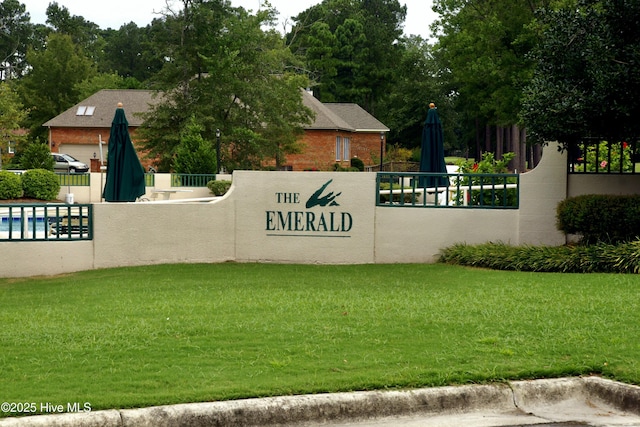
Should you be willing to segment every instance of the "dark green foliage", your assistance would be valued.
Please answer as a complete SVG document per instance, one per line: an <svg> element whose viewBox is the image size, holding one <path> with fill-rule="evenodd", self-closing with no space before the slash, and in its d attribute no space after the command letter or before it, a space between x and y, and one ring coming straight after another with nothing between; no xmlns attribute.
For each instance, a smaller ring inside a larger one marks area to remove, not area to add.
<svg viewBox="0 0 640 427"><path fill-rule="evenodd" d="M70 36L59 33L53 33L46 40L46 49L38 50L29 50L27 57L31 69L27 75L21 79L18 92L20 93L24 107L29 109L29 113L24 125L30 128L31 139L34 140L39 137L46 139L46 129L42 124L74 105L79 99L79 92L75 85L95 75L95 65L74 42Z"/></svg>
<svg viewBox="0 0 640 427"><path fill-rule="evenodd" d="M44 169L53 171L54 165L54 160L47 145L39 142L35 142L29 144L24 150L20 158L20 164L22 169Z"/></svg>
<svg viewBox="0 0 640 427"><path fill-rule="evenodd" d="M213 195L217 196L221 196L225 194L229 189L232 183L231 181L225 180L212 180L207 183L207 186Z"/></svg>
<svg viewBox="0 0 640 427"><path fill-rule="evenodd" d="M356 157L355 157L351 159L351 167L354 168L358 169L360 171L364 171L364 162L360 159Z"/></svg>
<svg viewBox="0 0 640 427"><path fill-rule="evenodd" d="M585 273L605 272L614 273L640 273L640 239L635 241L617 245L605 244L549 247L539 246L513 246L501 243L489 243L478 245L457 244L441 251L439 262L445 263L471 266L501 270L542 272Z"/></svg>
<svg viewBox="0 0 640 427"><path fill-rule="evenodd" d="M439 63L440 72L436 76L454 97L458 131L469 147L475 146L479 130L491 126L509 127L517 124L522 94L522 87L530 81L534 62L527 56L536 39L529 24L535 19L535 11L545 3L540 0L468 1L434 0L433 8L440 16L434 25L436 30L441 33L434 48L434 57Z"/></svg>
<svg viewBox="0 0 640 427"><path fill-rule="evenodd" d="M355 102L369 112L375 114L379 104L393 88L397 79L396 69L403 55L397 43L402 35L402 26L408 9L396 0L323 0L294 17L295 25L287 36L290 47L295 52L305 52L306 66L317 83L313 88L315 96L323 102Z"/></svg>
<svg viewBox="0 0 640 427"><path fill-rule="evenodd" d="M216 153L211 141L207 141L202 137L203 127L198 123L193 115L187 122L181 135L180 142L176 150L176 154L173 160L173 168L176 173L189 174L207 174L214 173L216 169Z"/></svg>
<svg viewBox="0 0 640 427"><path fill-rule="evenodd" d="M60 185L58 177L54 172L42 169L32 169L23 173L22 178L22 183L25 197L31 197L43 200L53 200L57 198L60 189Z"/></svg>
<svg viewBox="0 0 640 427"><path fill-rule="evenodd" d="M567 234L573 234L582 235L582 243L589 243L604 242L613 244L637 239L640 235L640 196L630 195L584 195L566 199L557 206L557 226L559 230Z"/></svg>
<svg viewBox="0 0 640 427"><path fill-rule="evenodd" d="M580 0L576 2L568 2L564 7L541 10L538 17L539 31L538 43L531 55L536 64L535 71L524 90L521 116L527 128L529 138L541 141L558 141L567 143L585 135L602 136L615 140L638 134L640 127L637 119L640 109L637 93L640 88L640 40L637 35L640 12L640 1L599 0Z"/></svg>
<svg viewBox="0 0 640 427"><path fill-rule="evenodd" d="M21 197L23 192L22 187L22 182L20 176L12 172L6 171L0 171L0 200L14 199Z"/></svg>
<svg viewBox="0 0 640 427"><path fill-rule="evenodd" d="M341 166L339 163L334 163L333 167L333 171L338 172L360 172L360 169L357 168L352 166L346 167Z"/></svg>

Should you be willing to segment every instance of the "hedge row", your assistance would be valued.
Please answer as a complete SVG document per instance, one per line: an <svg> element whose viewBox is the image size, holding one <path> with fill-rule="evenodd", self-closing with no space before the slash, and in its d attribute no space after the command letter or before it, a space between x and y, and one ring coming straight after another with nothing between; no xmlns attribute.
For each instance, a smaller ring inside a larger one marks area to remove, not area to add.
<svg viewBox="0 0 640 427"><path fill-rule="evenodd" d="M557 228L566 234L574 234L582 236L582 242L588 244L602 242L614 244L622 242L632 241L640 237L640 196L634 195L585 195L566 199L557 206Z"/></svg>

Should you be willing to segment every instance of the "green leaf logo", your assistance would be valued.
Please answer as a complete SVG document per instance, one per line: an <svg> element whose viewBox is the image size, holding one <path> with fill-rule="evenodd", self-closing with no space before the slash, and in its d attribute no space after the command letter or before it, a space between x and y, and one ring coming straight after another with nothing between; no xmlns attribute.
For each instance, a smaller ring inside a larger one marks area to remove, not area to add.
<svg viewBox="0 0 640 427"><path fill-rule="evenodd" d="M321 195L323 192L333 180L331 179L316 191L312 195L306 202L306 207L307 209L311 208L315 206L323 206L321 207L330 206L340 206L335 200L337 197L341 195L341 192L334 194L332 191L322 197Z"/></svg>

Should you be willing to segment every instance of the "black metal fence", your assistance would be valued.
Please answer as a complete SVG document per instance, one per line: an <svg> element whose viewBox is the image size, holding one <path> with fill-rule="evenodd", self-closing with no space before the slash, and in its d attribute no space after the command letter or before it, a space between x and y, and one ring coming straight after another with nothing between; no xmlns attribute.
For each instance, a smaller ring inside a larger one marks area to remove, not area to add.
<svg viewBox="0 0 640 427"><path fill-rule="evenodd" d="M633 139L615 142L604 140L601 138L585 138L578 142L568 145L568 172L575 174L633 174L640 173L640 145L637 139Z"/></svg>

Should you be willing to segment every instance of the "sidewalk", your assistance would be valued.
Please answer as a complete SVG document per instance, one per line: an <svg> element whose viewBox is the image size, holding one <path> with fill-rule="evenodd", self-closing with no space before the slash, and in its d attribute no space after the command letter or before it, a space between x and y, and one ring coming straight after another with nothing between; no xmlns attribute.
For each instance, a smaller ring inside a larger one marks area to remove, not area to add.
<svg viewBox="0 0 640 427"><path fill-rule="evenodd" d="M448 427L453 426L487 427L536 425L541 426L640 426L640 387L620 383L596 377L583 377L511 382L487 385L454 386L403 391L382 391L288 396L220 402L198 403L135 409L98 411L89 413L53 415L0 419L0 426L119 427L230 426L327 426L331 427L430 426Z"/></svg>

